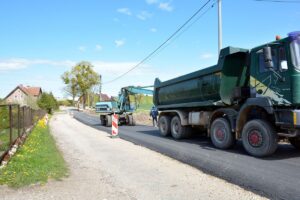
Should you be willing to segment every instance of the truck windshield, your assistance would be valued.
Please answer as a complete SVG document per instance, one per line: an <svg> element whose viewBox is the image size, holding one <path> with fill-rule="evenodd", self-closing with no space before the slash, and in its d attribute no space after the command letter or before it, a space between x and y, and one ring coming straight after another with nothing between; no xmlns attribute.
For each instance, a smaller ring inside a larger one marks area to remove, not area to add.
<svg viewBox="0 0 300 200"><path fill-rule="evenodd" d="M297 70L300 70L300 33L299 33L296 35L290 36L291 38L290 48L291 50L292 62L294 66Z"/></svg>

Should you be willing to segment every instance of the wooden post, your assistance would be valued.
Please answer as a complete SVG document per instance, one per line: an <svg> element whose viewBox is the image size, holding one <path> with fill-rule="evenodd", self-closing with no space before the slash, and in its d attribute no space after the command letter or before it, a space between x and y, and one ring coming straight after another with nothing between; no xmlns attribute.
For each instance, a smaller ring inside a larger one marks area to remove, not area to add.
<svg viewBox="0 0 300 200"><path fill-rule="evenodd" d="M18 137L20 137L20 135L21 129L20 131L21 127L21 121L20 123L21 119L20 112L21 114L20 109L20 105L18 105Z"/></svg>
<svg viewBox="0 0 300 200"><path fill-rule="evenodd" d="M9 105L9 112L10 126L10 146L12 143L12 138L13 124L12 109L12 105Z"/></svg>

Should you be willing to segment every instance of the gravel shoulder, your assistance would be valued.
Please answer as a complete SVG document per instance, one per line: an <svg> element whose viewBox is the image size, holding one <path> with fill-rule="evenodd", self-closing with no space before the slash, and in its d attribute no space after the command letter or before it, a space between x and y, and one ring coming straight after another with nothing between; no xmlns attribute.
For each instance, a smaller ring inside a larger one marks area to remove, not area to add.
<svg viewBox="0 0 300 200"><path fill-rule="evenodd" d="M182 163L153 151L120 139L111 139L108 134L85 125L77 121L67 114L56 114L50 121L51 130L64 157L70 169L70 176L61 181L51 181L45 185L35 185L16 190L11 189L5 186L0 186L0 193L1 199L264 199L264 198L218 178L206 174L188 165Z"/></svg>

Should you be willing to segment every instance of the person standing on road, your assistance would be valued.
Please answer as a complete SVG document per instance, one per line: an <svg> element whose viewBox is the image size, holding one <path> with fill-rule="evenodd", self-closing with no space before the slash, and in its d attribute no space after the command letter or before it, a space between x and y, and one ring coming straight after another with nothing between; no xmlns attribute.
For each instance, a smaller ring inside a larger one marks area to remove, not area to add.
<svg viewBox="0 0 300 200"><path fill-rule="evenodd" d="M157 108L154 106L153 106L150 112L150 116L152 117L153 125L154 126L155 126L156 128L157 124L158 111Z"/></svg>

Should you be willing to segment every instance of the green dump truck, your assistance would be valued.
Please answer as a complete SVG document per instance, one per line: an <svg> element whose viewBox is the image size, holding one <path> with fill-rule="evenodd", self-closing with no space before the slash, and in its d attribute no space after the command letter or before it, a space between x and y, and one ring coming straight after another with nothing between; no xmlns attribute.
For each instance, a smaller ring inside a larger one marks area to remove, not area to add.
<svg viewBox="0 0 300 200"><path fill-rule="evenodd" d="M222 49L219 56L218 64L198 71L163 82L156 78L154 85L154 93L153 100L159 111L159 127L161 135L166 136L171 135L176 139L186 138L193 132L204 132L217 148L224 149L232 147L236 140L241 140L246 151L253 156L262 157L274 153L277 148L279 139L288 138L293 146L300 149L300 32L292 32L285 38L256 47L251 50L231 47Z"/></svg>

